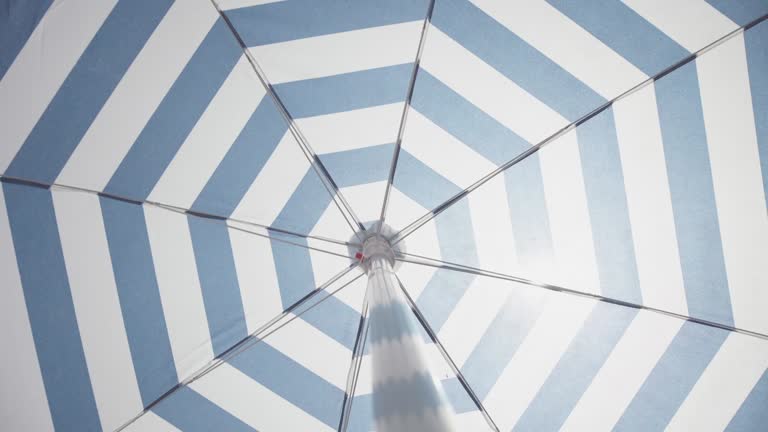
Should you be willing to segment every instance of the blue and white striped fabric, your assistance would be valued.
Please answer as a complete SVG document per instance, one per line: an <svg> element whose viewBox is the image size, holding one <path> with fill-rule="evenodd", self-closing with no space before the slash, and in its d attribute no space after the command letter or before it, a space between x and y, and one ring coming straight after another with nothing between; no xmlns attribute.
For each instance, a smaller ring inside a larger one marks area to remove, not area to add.
<svg viewBox="0 0 768 432"><path fill-rule="evenodd" d="M470 0L0 0L0 347L0 431L165 431L254 430L265 431L376 430L374 369L376 347L371 340L357 353L367 278L349 262L358 231L383 217L406 247L397 275L437 340L426 337L426 363L450 404L457 431L578 431L762 431L768 424L768 71L768 3L764 0L599 0L590 2Z"/></svg>

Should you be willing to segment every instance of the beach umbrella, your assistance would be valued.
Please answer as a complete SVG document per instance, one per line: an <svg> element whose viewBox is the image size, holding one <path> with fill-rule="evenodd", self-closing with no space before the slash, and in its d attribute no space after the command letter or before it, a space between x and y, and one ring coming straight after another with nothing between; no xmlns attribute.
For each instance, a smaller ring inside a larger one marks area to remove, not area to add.
<svg viewBox="0 0 768 432"><path fill-rule="evenodd" d="M0 317L3 357L0 368L0 430L17 431L611 431L765 431L768 425L768 4L763 0L597 1L401 0L3 0L0 4Z"/></svg>

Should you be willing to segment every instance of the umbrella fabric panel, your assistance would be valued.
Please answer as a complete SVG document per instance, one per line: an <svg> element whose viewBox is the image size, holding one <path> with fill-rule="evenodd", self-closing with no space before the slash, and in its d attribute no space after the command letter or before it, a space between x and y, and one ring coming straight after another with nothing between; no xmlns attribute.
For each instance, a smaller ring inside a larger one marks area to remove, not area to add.
<svg viewBox="0 0 768 432"><path fill-rule="evenodd" d="M334 306L326 300L319 303L317 298L294 312L322 316L345 333L345 345L318 331L303 319L290 319L297 315L291 314L273 326L271 331L262 339L230 357L225 362L198 379L176 391L143 416L157 416L181 430L207 430L211 428L233 430L335 430L339 423L349 367L352 356L351 345L354 341L361 316L335 315ZM342 290L360 292L348 295L361 299L365 286L364 279L358 277ZM334 283L328 290L339 288L350 280ZM142 418L127 429L140 428Z"/></svg>
<svg viewBox="0 0 768 432"><path fill-rule="evenodd" d="M388 1L384 2L327 2L321 5L303 1L290 1L239 7L224 11L281 101L311 150L325 163L323 155L348 150L395 143L411 76L428 3L423 1L417 2ZM377 188L375 200L344 196L362 221L378 219L384 191ZM366 174L364 166L348 165L342 168L326 166L332 178L344 175L339 169ZM388 168L392 158L391 150L365 162Z"/></svg>
<svg viewBox="0 0 768 432"><path fill-rule="evenodd" d="M0 38L3 42L0 57L0 80L8 69L28 38L44 15L51 4L53 0L42 0L30 5L26 5L19 7L15 4L8 8L5 12L12 18L8 19L8 24L2 30L3 34Z"/></svg>
<svg viewBox="0 0 768 432"><path fill-rule="evenodd" d="M748 416L760 400L764 385L762 377L768 370L768 343L762 339L692 322L651 311L637 309L479 275L437 335L501 430L640 430L690 430L694 429L725 430L731 422L751 430L758 428L761 416ZM404 277L404 285L411 290Z"/></svg>
<svg viewBox="0 0 768 432"><path fill-rule="evenodd" d="M741 2L733 3L720 0L708 0L706 1L716 8L735 22L741 25L745 25L758 18L768 13L768 5L762 2L753 0Z"/></svg>
<svg viewBox="0 0 768 432"><path fill-rule="evenodd" d="M754 76L759 81L763 44L755 38L766 24L762 23L731 39L653 83L642 87L478 188L461 201L469 209L460 220L470 228L468 241L457 248L441 244L442 260L477 267L634 303L640 304L761 333L768 331L768 322L761 313L768 299L760 288L766 284L761 263L768 259L762 238L768 236L764 189L765 173L761 172L762 137L755 132L764 129L762 94L749 84ZM440 227L441 219L457 221L456 212L438 214L434 222ZM420 254L421 243L408 241L408 252ZM757 52L758 62L748 60Z"/></svg>
<svg viewBox="0 0 768 432"><path fill-rule="evenodd" d="M0 84L3 108L3 145L0 166L4 176L49 184L56 183L85 188L140 202L147 200L224 218L230 217L307 234L317 221L311 218L330 204L330 195L296 142L272 97L266 91L225 21L209 1L197 0L173 3L154 2L150 5L73 2L50 11L29 39ZM302 212L281 212L291 201L295 207L297 202L317 211L308 211L307 221ZM347 239L350 227L326 233L327 237ZM301 184L305 193L293 196ZM73 33L72 22L81 27Z"/></svg>
<svg viewBox="0 0 768 432"><path fill-rule="evenodd" d="M737 28L737 24L705 2L679 3L662 7L646 2L599 2L587 7L570 5L566 2L530 2L523 5L502 2L452 0L436 2L422 56L402 146L424 163L463 189L501 165L521 154L567 125ZM441 203L453 196L450 190L435 190L435 200ZM688 15L697 15L697 22L691 22ZM393 207L393 213L406 210ZM410 214L413 220L422 215Z"/></svg>
<svg viewBox="0 0 768 432"><path fill-rule="evenodd" d="M60 428L115 429L174 386L323 283L328 271L315 275L312 262L320 253L324 264L340 270L348 266L347 258L320 252L310 254L306 248L269 239L229 226L222 221L187 215L154 206L137 204L70 190L48 189L4 181L3 260L6 294L15 300L8 303L8 323L21 356L7 363L5 379L13 383L16 376L41 385L8 386L3 395L4 407L11 408L15 399L28 402L28 408L8 412L3 421L7 427L24 426L29 412L39 412L41 420ZM304 325L346 347L354 337L323 315L309 312L302 320ZM353 320L360 314L336 298L328 300L324 310L335 317Z"/></svg>

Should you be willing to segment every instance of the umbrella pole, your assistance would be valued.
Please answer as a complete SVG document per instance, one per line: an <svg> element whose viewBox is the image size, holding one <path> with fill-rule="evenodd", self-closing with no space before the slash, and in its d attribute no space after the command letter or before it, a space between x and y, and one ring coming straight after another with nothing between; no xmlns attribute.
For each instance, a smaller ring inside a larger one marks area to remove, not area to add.
<svg viewBox="0 0 768 432"><path fill-rule="evenodd" d="M454 431L454 414L441 386L431 372L425 353L425 338L418 329L419 325L400 289L393 268L394 254L387 240L380 235L367 238L363 246L363 263L368 275L367 292L370 352L372 358L373 396L373 412L377 432L412 431Z"/></svg>

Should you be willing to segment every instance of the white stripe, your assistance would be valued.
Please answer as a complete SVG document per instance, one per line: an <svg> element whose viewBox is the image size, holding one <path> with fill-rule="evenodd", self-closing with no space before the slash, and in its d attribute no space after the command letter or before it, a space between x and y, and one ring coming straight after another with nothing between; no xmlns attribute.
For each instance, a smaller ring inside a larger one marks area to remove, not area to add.
<svg viewBox="0 0 768 432"><path fill-rule="evenodd" d="M152 411L148 411L143 414L133 423L124 430L127 432L181 432L181 431L160 417Z"/></svg>
<svg viewBox="0 0 768 432"><path fill-rule="evenodd" d="M562 427L560 431L611 430L624 412L674 338L684 321L649 311L640 311L616 345L588 388L582 395Z"/></svg>
<svg viewBox="0 0 768 432"><path fill-rule="evenodd" d="M57 191L52 194L66 268L79 331L101 424L104 430L114 430L142 410L143 405L136 378L126 332L103 222L99 198L95 195L69 191Z"/></svg>
<svg viewBox="0 0 768 432"><path fill-rule="evenodd" d="M312 268L313 276L315 287L306 287L306 289L312 289L323 284L329 280L351 264L351 260L315 250L309 250L309 255ZM337 216L339 211L335 207L328 210L335 211ZM355 307L359 308L360 304Z"/></svg>
<svg viewBox="0 0 768 432"><path fill-rule="evenodd" d="M334 296L352 308L359 313L362 313L362 306L365 299L367 278L363 275L363 276L338 291ZM357 269L353 270L344 278L342 280L346 281L360 275L363 271L359 266ZM327 289L331 291L344 284L344 282L337 282L331 288Z"/></svg>
<svg viewBox="0 0 768 432"><path fill-rule="evenodd" d="M319 154L358 149L375 145L392 143L396 142L399 125L403 110L403 102L371 107L355 110L297 119L296 124L311 145L314 151Z"/></svg>
<svg viewBox="0 0 768 432"><path fill-rule="evenodd" d="M511 274L519 274L519 269L514 241L514 231L511 224L510 212L506 187L505 177L502 173L468 195L469 206L475 242L480 265L483 269L496 271Z"/></svg>
<svg viewBox="0 0 768 432"><path fill-rule="evenodd" d="M94 120L57 179L57 182L100 190L104 188L138 136L190 58L201 43L218 16L208 2L201 0L195 0L174 3L127 71ZM68 29L77 28L80 22L79 16L69 22ZM78 22L77 26L72 26L71 22Z"/></svg>
<svg viewBox="0 0 768 432"><path fill-rule="evenodd" d="M341 215L336 205L331 203L323 213L309 234L322 237L324 233L338 233L346 238L336 238L337 240L358 243L360 241L354 234L351 227ZM353 260L310 249L309 253L316 287L320 286L351 264ZM347 246L339 245L324 241L311 239L307 239L308 246L348 256L354 256ZM383 196L383 191L378 188L372 188L375 192L374 201L377 213ZM342 193L353 208L359 211L361 202L357 200L353 200L347 196L343 188ZM361 309L362 301L352 306L357 310ZM365 222L369 219L361 219ZM354 198L358 198L357 194Z"/></svg>
<svg viewBox="0 0 768 432"><path fill-rule="evenodd" d="M323 236L323 233L337 233L341 236L330 240L345 241L358 244L360 240L353 234L352 228L342 216L335 204L330 203L309 234L321 238L329 238ZM307 242L308 246L340 254L346 256L354 256L346 245L337 244L329 241L307 238ZM380 199L375 200L376 206L380 206L384 191L383 188L370 187L370 183L361 187L368 187L374 193L375 197ZM359 206L351 205L352 201L360 205L360 201L354 201L346 194L347 188L341 188L341 192L347 201L355 210L360 210ZM373 219L363 218L360 212L358 216L365 222ZM378 218L378 212L374 220ZM328 271L333 269L322 269ZM334 267L339 267L335 263Z"/></svg>
<svg viewBox="0 0 768 432"><path fill-rule="evenodd" d="M557 270L546 275L546 281L551 281L576 290L595 293L600 293L598 272L587 202L576 132L572 130L539 151L542 173L550 226L557 265Z"/></svg>
<svg viewBox="0 0 768 432"><path fill-rule="evenodd" d="M387 210L385 223L391 227L397 232L416 220L431 212L393 186L390 192L389 204ZM406 246L407 252L419 254L439 259L441 253L437 236L437 232L434 220L431 220L409 235Z"/></svg>
<svg viewBox="0 0 768 432"><path fill-rule="evenodd" d="M340 188L341 193L349 205L355 212L360 221L365 224L377 222L381 213L381 209L387 185L386 181L368 183ZM313 229L314 235L323 235L320 233L337 232L341 233L342 223L348 233L346 238L336 238L340 240L348 240L352 239L351 227L344 219L336 215L333 216L337 231L332 231L326 227L328 218L324 216ZM338 214L336 206L332 204L328 209ZM354 236L354 242L359 244L359 239ZM382 163L388 164L389 161ZM389 224L389 220L385 223Z"/></svg>
<svg viewBox="0 0 768 432"><path fill-rule="evenodd" d="M436 172L460 187L465 188L496 168L494 164L442 129L416 110L412 108L409 113L402 146L405 150L428 166Z"/></svg>
<svg viewBox="0 0 768 432"><path fill-rule="evenodd" d="M345 388L347 379L348 367L352 357L351 351L342 345L302 319L295 319L264 339L265 342L305 368L337 387Z"/></svg>
<svg viewBox="0 0 768 432"><path fill-rule="evenodd" d="M322 77L407 63L411 63L415 60L418 43L423 23L419 21L415 21L319 36L253 47L249 48L266 73L271 83L275 84Z"/></svg>
<svg viewBox="0 0 768 432"><path fill-rule="evenodd" d="M265 93L264 87L258 80L245 56L242 56L198 121L150 194L150 200L176 205L185 208L190 208L212 175L251 117Z"/></svg>
<svg viewBox="0 0 768 432"><path fill-rule="evenodd" d="M768 219L766 215L766 202L762 188L762 180L743 34L741 34L697 59L702 105L724 256L735 324L738 327L768 334L768 289L768 273L764 270L768 259Z"/></svg>
<svg viewBox="0 0 768 432"><path fill-rule="evenodd" d="M606 99L610 99L647 78L645 74L590 33L579 26L555 8L541 0L531 0L510 3L487 0L471 0L481 9L539 51L551 59L561 67L589 86Z"/></svg>
<svg viewBox="0 0 768 432"><path fill-rule="evenodd" d="M733 22L704 0L678 0L674 1L656 0L621 0L628 6L690 52L695 52L735 29L739 26Z"/></svg>
<svg viewBox="0 0 768 432"><path fill-rule="evenodd" d="M736 333L730 333L718 352L709 364L667 427L667 431L725 430L729 423L758 381L768 368L768 343L763 340Z"/></svg>
<svg viewBox="0 0 768 432"><path fill-rule="evenodd" d="M511 430L537 393L562 356L590 313L595 303L593 300L558 294L552 297L554 301L540 317L500 376L484 401L486 408L502 430Z"/></svg>
<svg viewBox="0 0 768 432"><path fill-rule="evenodd" d="M18 268L2 187L0 187L0 291L2 298L0 302L0 329L2 329L0 344L3 348L3 365L0 369L0 402L0 429L11 431L50 431L54 430L28 315Z"/></svg>
<svg viewBox="0 0 768 432"><path fill-rule="evenodd" d="M421 65L424 69L476 106L531 143L537 143L559 128L569 123L563 117L477 57L434 26L429 29Z"/></svg>
<svg viewBox="0 0 768 432"><path fill-rule="evenodd" d="M286 132L275 150L232 214L232 218L255 222L269 227L276 218L307 172L311 168L308 163L298 144L294 139L290 132Z"/></svg>
<svg viewBox="0 0 768 432"><path fill-rule="evenodd" d="M358 374L358 381L355 390L355 396L358 396L372 394L373 390L372 381L373 383L372 361L371 354L362 357L360 367ZM368 334L370 338L370 329ZM371 348L370 347L370 343L366 344Z"/></svg>
<svg viewBox="0 0 768 432"><path fill-rule="evenodd" d="M180 379L185 379L206 364L213 356L207 317L197 271L191 236L186 216L178 213L151 206L145 206L144 209L148 235L164 314L177 373Z"/></svg>
<svg viewBox="0 0 768 432"><path fill-rule="evenodd" d="M211 373L192 383L190 387L226 411L257 430L316 431L331 431L332 429L303 410L274 393L227 363L223 363Z"/></svg>
<svg viewBox="0 0 768 432"><path fill-rule="evenodd" d="M214 3L217 4L218 8L222 10L227 10L245 7L254 6L278 2L283 0L215 0Z"/></svg>
<svg viewBox="0 0 768 432"><path fill-rule="evenodd" d="M73 0L57 2L50 7L29 38L0 83L0 166L0 173L4 172L15 155L22 145L67 76L116 3L116 0Z"/></svg>
<svg viewBox="0 0 768 432"><path fill-rule="evenodd" d="M654 85L649 84L631 95L616 102L613 107L629 215L642 294L643 304L686 315L687 311L686 295L680 261L662 138L657 109Z"/></svg>
<svg viewBox="0 0 768 432"><path fill-rule="evenodd" d="M470 287L453 310L440 330L438 337L444 345L458 367L462 367L492 322L503 305L510 292L509 282L491 278L475 278Z"/></svg>
<svg viewBox="0 0 768 432"><path fill-rule="evenodd" d="M253 333L268 321L280 314L283 310L277 276L275 270L270 240L246 232L229 228L229 234L248 332Z"/></svg>

